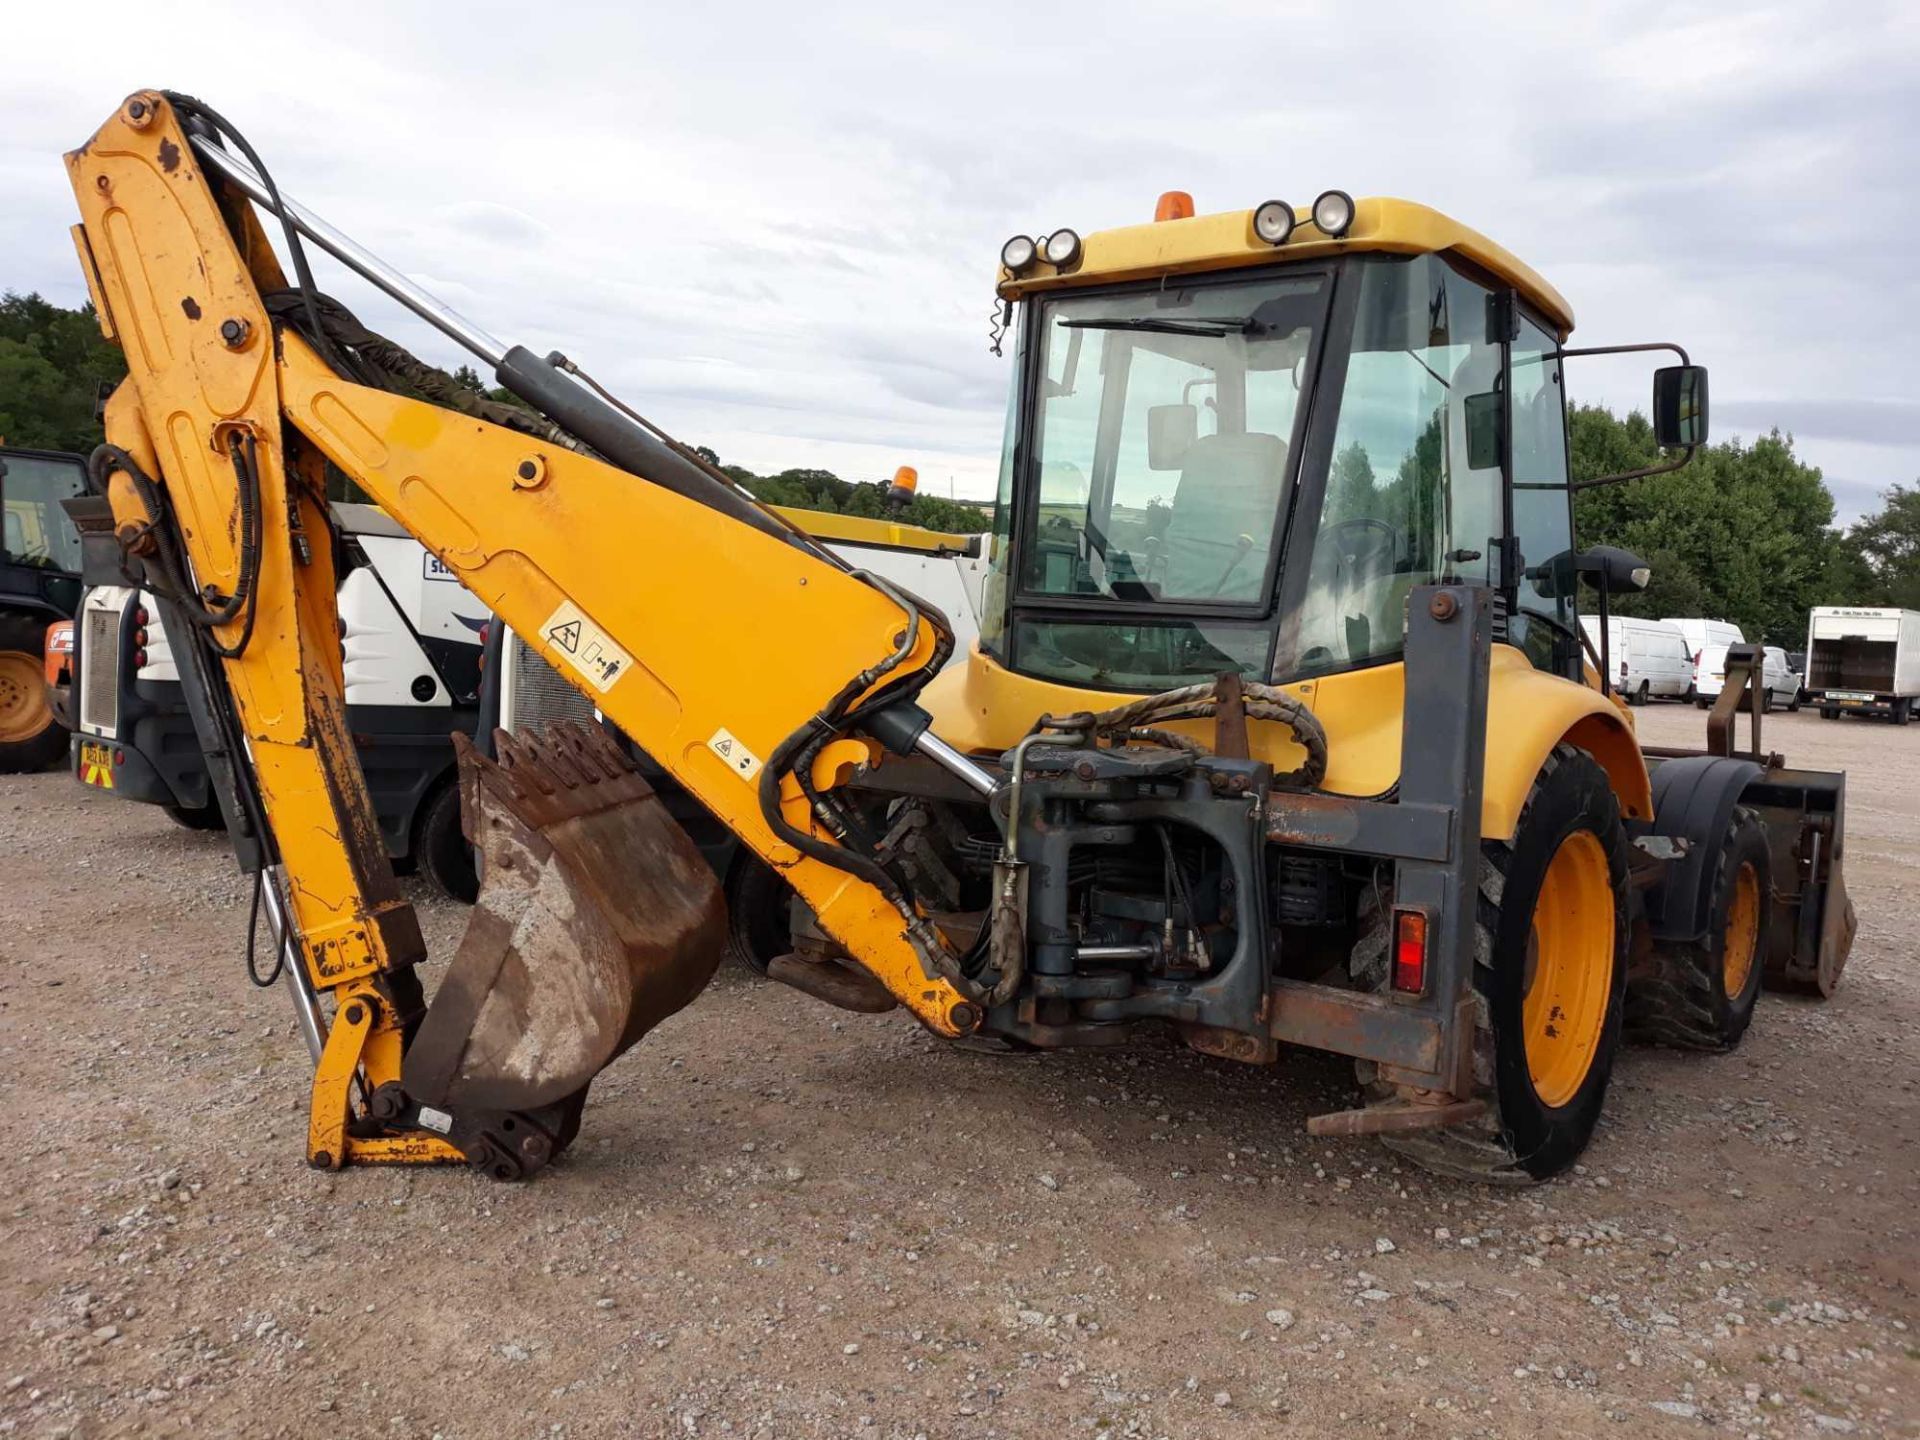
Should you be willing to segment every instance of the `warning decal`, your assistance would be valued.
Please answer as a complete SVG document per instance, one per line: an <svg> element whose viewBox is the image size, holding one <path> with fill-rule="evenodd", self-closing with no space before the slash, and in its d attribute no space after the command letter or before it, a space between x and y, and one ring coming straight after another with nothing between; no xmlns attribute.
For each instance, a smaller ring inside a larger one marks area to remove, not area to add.
<svg viewBox="0 0 1920 1440"><path fill-rule="evenodd" d="M565 661L588 681L596 691L605 694L634 663L632 657L571 602L563 602L541 627L541 634L553 658Z"/></svg>
<svg viewBox="0 0 1920 1440"><path fill-rule="evenodd" d="M708 742L709 748L727 763L744 780L752 781L762 767L762 761L725 728L719 728Z"/></svg>

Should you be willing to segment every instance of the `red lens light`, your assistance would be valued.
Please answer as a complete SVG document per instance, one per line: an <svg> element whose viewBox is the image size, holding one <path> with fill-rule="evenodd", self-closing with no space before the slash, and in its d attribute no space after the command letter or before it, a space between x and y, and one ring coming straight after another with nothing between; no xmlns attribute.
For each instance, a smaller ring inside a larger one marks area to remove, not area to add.
<svg viewBox="0 0 1920 1440"><path fill-rule="evenodd" d="M145 606L137 606L134 612L133 618L136 626L147 626L150 622L150 616Z"/></svg>
<svg viewBox="0 0 1920 1440"><path fill-rule="evenodd" d="M133 665L136 670L144 668L148 665L148 654L146 650L137 648L133 654Z"/></svg>
<svg viewBox="0 0 1920 1440"><path fill-rule="evenodd" d="M1427 917L1423 912L1412 910L1396 911L1395 922L1395 942L1392 987L1396 992L1415 995L1424 993L1427 952Z"/></svg>

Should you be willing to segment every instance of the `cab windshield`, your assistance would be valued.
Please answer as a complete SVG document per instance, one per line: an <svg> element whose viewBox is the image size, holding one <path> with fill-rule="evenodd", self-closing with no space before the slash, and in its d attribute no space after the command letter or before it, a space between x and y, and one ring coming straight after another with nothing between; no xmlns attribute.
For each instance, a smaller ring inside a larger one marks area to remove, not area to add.
<svg viewBox="0 0 1920 1440"><path fill-rule="evenodd" d="M1116 688L1155 684L1264 665L1271 627L1234 623L1230 611L1263 611L1277 561L1285 488L1304 410L1302 399L1326 309L1328 284L1324 273L1297 273L1230 283L1203 283L1123 294L1071 296L1043 302L1037 335L1039 372L1030 443L1036 494L1024 521L1016 589L1045 606L1094 612L1086 617L1016 618L1012 640L1026 671ZM1122 607L1204 611L1210 618L1163 622ZM1013 508L1002 505L1002 560Z"/></svg>
<svg viewBox="0 0 1920 1440"><path fill-rule="evenodd" d="M0 559L9 564L73 573L81 569L80 539L59 502L85 493L85 472L78 459L10 452L0 456L0 521L4 527L0 540Z"/></svg>

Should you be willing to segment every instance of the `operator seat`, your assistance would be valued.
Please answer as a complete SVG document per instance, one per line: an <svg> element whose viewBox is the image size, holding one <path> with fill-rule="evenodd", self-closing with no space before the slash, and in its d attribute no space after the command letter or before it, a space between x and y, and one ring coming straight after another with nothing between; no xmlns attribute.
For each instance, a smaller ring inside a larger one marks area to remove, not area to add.
<svg viewBox="0 0 1920 1440"><path fill-rule="evenodd" d="M1161 593L1164 599L1222 599L1245 601L1257 598L1279 511L1287 447L1277 435L1255 432L1201 436L1187 447L1164 538L1166 561Z"/></svg>

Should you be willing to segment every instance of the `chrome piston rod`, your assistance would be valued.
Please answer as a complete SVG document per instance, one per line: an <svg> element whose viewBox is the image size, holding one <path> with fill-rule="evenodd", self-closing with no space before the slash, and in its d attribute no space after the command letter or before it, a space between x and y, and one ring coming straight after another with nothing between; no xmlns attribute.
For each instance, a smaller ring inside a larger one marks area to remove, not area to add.
<svg viewBox="0 0 1920 1440"><path fill-rule="evenodd" d="M261 877L266 914L276 953L283 967L299 1030L316 1066L325 1046L326 1028L308 980L298 945L293 934L277 874L270 867Z"/></svg>
<svg viewBox="0 0 1920 1440"><path fill-rule="evenodd" d="M281 191L277 207L264 182L244 159L216 145L196 138L195 152L205 166L241 190L258 206L287 220L295 230L377 288L497 370L510 347L466 319L358 243Z"/></svg>

